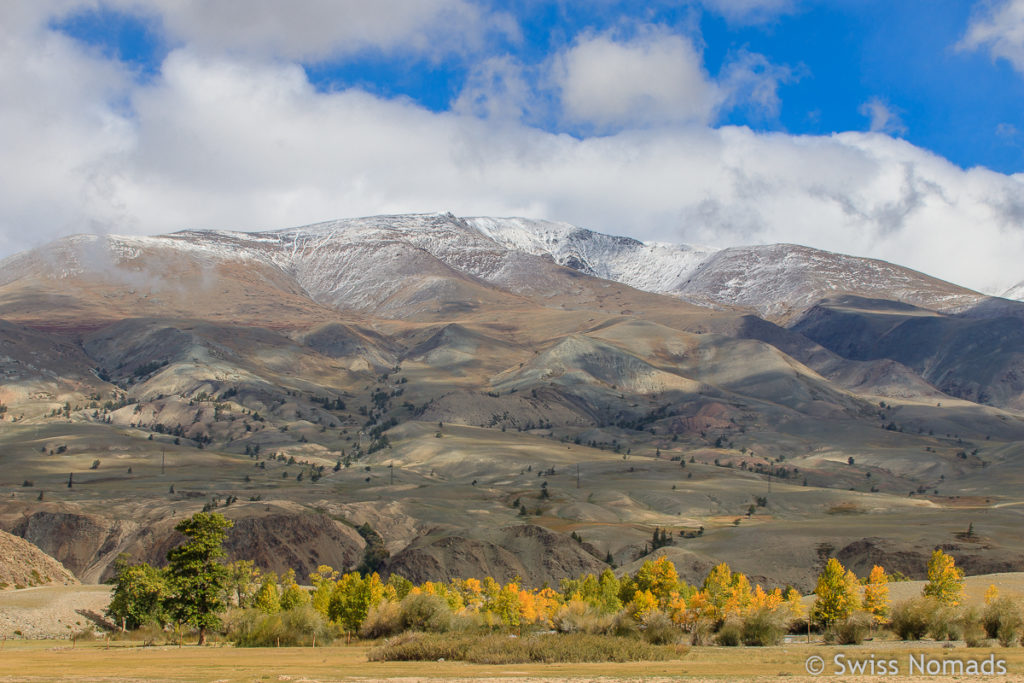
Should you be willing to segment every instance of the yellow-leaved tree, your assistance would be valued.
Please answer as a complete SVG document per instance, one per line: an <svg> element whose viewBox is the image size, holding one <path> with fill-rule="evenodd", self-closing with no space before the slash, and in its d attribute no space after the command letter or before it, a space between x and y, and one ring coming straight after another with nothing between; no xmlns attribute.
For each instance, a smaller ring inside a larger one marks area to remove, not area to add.
<svg viewBox="0 0 1024 683"><path fill-rule="evenodd" d="M271 572L263 575L262 583L255 595L253 602L254 607L269 615L275 613L281 610L280 600L280 596L277 585L277 577L275 573Z"/></svg>
<svg viewBox="0 0 1024 683"><path fill-rule="evenodd" d="M889 577L881 566L874 565L864 586L864 595L862 609L872 615L873 621L877 624L885 622L889 612Z"/></svg>
<svg viewBox="0 0 1024 683"><path fill-rule="evenodd" d="M703 587L703 593L711 613L709 616L716 618L723 615L725 607L733 592L733 575L727 563L721 563L713 568L705 579Z"/></svg>
<svg viewBox="0 0 1024 683"><path fill-rule="evenodd" d="M327 565L319 565L317 570L309 575L309 579L314 588L311 598L314 609L325 618L328 618L330 602L335 584L339 576L339 572Z"/></svg>
<svg viewBox="0 0 1024 683"><path fill-rule="evenodd" d="M952 606L958 606L964 597L964 572L955 566L954 558L937 548L933 553L928 565L928 581L923 590L923 595L935 598L942 603Z"/></svg>
<svg viewBox="0 0 1024 683"><path fill-rule="evenodd" d="M860 605L860 600L858 583L853 572L847 572L840 562L835 558L831 558L823 571L819 576L815 592L816 598L812 611L812 618L826 626L830 626L836 622L848 618Z"/></svg>

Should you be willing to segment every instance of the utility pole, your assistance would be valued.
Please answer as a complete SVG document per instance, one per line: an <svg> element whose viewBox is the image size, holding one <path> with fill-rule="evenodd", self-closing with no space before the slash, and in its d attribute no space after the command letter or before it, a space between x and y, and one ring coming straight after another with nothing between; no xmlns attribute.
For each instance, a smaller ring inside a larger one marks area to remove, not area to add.
<svg viewBox="0 0 1024 683"><path fill-rule="evenodd" d="M161 475L165 475L165 448L162 447L161 452Z"/></svg>
<svg viewBox="0 0 1024 683"><path fill-rule="evenodd" d="M580 487L580 466L578 462L576 465L576 488L579 489Z"/></svg>
<svg viewBox="0 0 1024 683"><path fill-rule="evenodd" d="M393 485L394 468L393 463L389 463L390 481L390 485Z"/></svg>

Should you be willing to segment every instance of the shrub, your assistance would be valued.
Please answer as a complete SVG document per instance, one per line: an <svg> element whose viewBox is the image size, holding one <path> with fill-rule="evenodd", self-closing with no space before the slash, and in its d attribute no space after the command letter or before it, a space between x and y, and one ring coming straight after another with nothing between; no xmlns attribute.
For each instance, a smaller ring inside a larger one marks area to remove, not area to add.
<svg viewBox="0 0 1024 683"><path fill-rule="evenodd" d="M893 606L891 614L890 626L894 633L903 640L920 640L928 631L931 624L931 616L935 606L933 600L921 597L901 602Z"/></svg>
<svg viewBox="0 0 1024 683"><path fill-rule="evenodd" d="M633 618L625 608L613 616L610 632L610 635L621 637L639 637L639 625Z"/></svg>
<svg viewBox="0 0 1024 683"><path fill-rule="evenodd" d="M945 640L949 641L960 640L962 636L962 628L957 609L947 604L941 603L936 603L929 617L929 634L936 640Z"/></svg>
<svg viewBox="0 0 1024 683"><path fill-rule="evenodd" d="M837 622L833 628L833 632L835 640L838 644L861 644L870 632L872 619L871 615L862 611L858 611L853 613L845 619Z"/></svg>
<svg viewBox="0 0 1024 683"><path fill-rule="evenodd" d="M729 617L722 625L717 634L717 642L719 645L732 647L737 646L742 642L743 628L742 622L739 618L733 617Z"/></svg>
<svg viewBox="0 0 1024 683"><path fill-rule="evenodd" d="M1015 601L1007 597L1002 597L996 599L987 606L982 615L982 622L988 637L995 638L1004 646L1010 646L1018 642L1024 629L1024 619L1021 614L1020 608Z"/></svg>
<svg viewBox="0 0 1024 683"><path fill-rule="evenodd" d="M987 641L987 635L983 624L981 615L978 609L973 607L964 609L957 617L957 621L961 636L965 643L969 647L982 647L986 645Z"/></svg>
<svg viewBox="0 0 1024 683"><path fill-rule="evenodd" d="M555 630L561 633L573 633L606 634L611 631L616 615L610 614L604 614L589 604L579 600L572 600L557 609L552 617L552 625Z"/></svg>
<svg viewBox="0 0 1024 683"><path fill-rule="evenodd" d="M656 645L664 645L675 644L680 640L682 633L670 617L660 610L651 610L643 619L641 627L644 641Z"/></svg>
<svg viewBox="0 0 1024 683"><path fill-rule="evenodd" d="M742 642L746 645L757 646L767 646L778 645L781 641L786 630L785 619L775 609L761 608L750 613L743 619L741 635Z"/></svg>
<svg viewBox="0 0 1024 683"><path fill-rule="evenodd" d="M703 646L712 645L714 641L716 624L713 619L702 617L693 622L690 628L691 644L697 646Z"/></svg>
<svg viewBox="0 0 1024 683"><path fill-rule="evenodd" d="M438 595L423 593L409 594L399 603L400 615L399 619L402 630L441 632L448 630L452 619L452 612L444 598Z"/></svg>
<svg viewBox="0 0 1024 683"><path fill-rule="evenodd" d="M336 634L335 628L325 622L322 616L308 604L269 615L257 609L235 610L228 615L226 633L228 638L241 647L300 646L310 645L315 637L316 642L326 644L332 641Z"/></svg>
<svg viewBox="0 0 1024 683"><path fill-rule="evenodd" d="M369 639L375 639L394 635L402 631L401 616L401 611L399 603L385 600L369 608L367 615L359 629L359 637Z"/></svg>
<svg viewBox="0 0 1024 683"><path fill-rule="evenodd" d="M680 656L675 647L656 646L637 639L585 634L552 634L519 638L507 635L490 635L479 637L436 634L410 633L397 637L370 651L370 661L434 661L441 659L485 664L614 662L666 660Z"/></svg>

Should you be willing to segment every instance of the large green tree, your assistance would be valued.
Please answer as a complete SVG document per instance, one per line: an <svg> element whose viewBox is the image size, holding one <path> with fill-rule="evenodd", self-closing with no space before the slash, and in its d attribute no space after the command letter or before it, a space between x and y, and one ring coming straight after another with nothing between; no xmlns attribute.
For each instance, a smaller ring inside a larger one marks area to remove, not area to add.
<svg viewBox="0 0 1024 683"><path fill-rule="evenodd" d="M200 512L176 525L175 529L190 539L167 553L169 564L166 570L170 591L167 603L168 610L176 621L193 626L199 630L198 645L205 645L208 630L218 628L221 624L220 615L227 607L226 595L229 583L229 570L218 561L225 555L222 545L227 531L234 524L218 513L208 513Z"/></svg>
<svg viewBox="0 0 1024 683"><path fill-rule="evenodd" d="M124 628L135 629L147 623L155 623L162 626L166 620L166 614L163 603L169 592L164 572L145 563L134 565L128 564L126 556L118 557L115 567L114 586L107 614Z"/></svg>

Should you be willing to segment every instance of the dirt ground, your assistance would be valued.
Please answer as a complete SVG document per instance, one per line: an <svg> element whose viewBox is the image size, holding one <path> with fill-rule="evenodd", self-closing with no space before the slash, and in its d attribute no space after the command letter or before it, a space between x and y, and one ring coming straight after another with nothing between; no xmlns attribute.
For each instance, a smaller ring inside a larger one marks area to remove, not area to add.
<svg viewBox="0 0 1024 683"><path fill-rule="evenodd" d="M111 587L106 585L47 586L0 592L0 638L23 638L42 639L67 638L72 634L94 625L109 604Z"/></svg>

